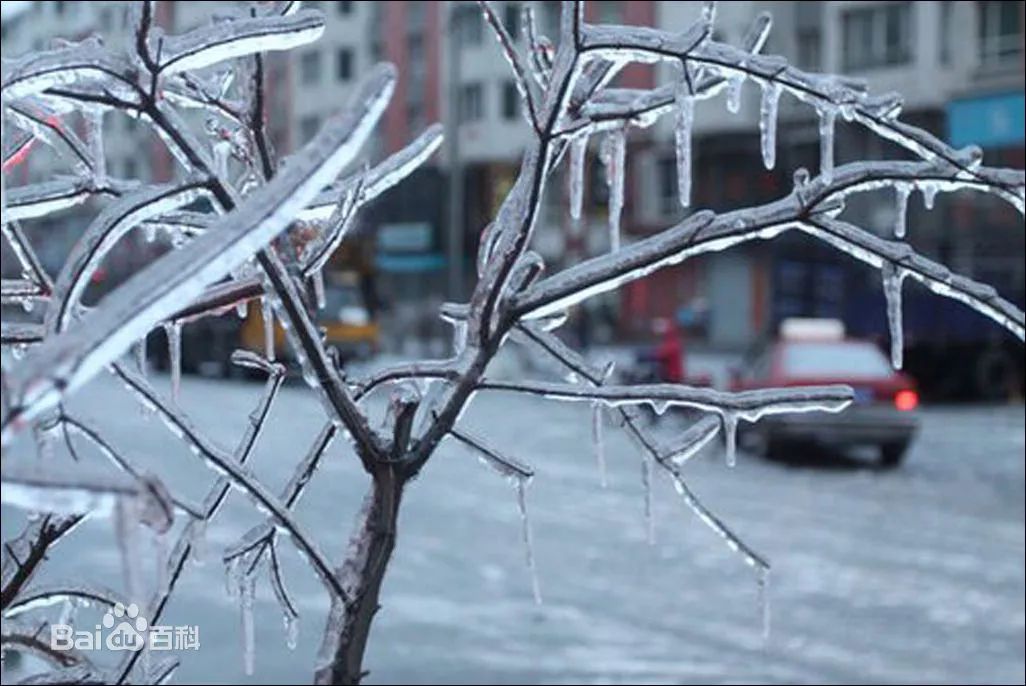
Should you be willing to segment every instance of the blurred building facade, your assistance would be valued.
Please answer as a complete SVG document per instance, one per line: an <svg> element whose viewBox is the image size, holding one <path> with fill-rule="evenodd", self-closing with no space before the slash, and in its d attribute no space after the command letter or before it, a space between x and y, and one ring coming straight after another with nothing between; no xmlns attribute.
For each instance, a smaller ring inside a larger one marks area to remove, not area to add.
<svg viewBox="0 0 1026 686"><path fill-rule="evenodd" d="M374 160L396 151L433 121L459 130L424 169L369 210L363 220L374 242L375 263L396 301L469 288L479 236L512 183L530 136L510 70L474 2L436 0L425 2L304 2L327 13L327 29L322 40L270 62L269 125L275 147L287 153L312 137L325 117L343 105L359 75L379 59L395 62L400 74L394 99L372 144ZM898 91L905 97L904 117L956 145L981 143L987 163L1023 168L1023 2L886 2L859 0L827 3L742 1L718 3L716 38L737 44L758 12L769 11L775 20L765 52L782 54L800 68L864 78L873 92ZM858 331L885 331L877 275L848 267L828 250L800 237L784 236L776 241L700 258L659 272L597 302L594 310L622 337L643 338L653 317L672 316L687 324L692 338L717 347L744 347L788 315L813 315L852 318ZM722 99L700 102L696 108L693 209L729 210L787 194L795 167L819 168L816 112L785 97L781 101L776 170L764 170L759 156L758 87L748 82L739 114L729 114ZM1021 217L987 198L940 195L932 212L910 202L910 237L917 247L960 271L996 284L1003 293L1021 302L1023 289L1023 237ZM677 199L671 123L668 118L647 130L630 132L624 224L629 241L678 222L685 215ZM608 249L606 224L607 189L595 141L588 156L585 221L575 226L566 213L566 178L559 172L549 184L536 247L554 269ZM98 31L115 44L130 33L125 2L38 2L4 24L4 55L46 47L55 36L79 38ZM171 161L156 140L126 118L109 118L107 140L112 174L162 180L172 173ZM682 31L699 17L701 2L588 2L589 21L647 25ZM902 152L853 126L839 122L836 145L838 163ZM210 21L215 3L158 2L160 24L173 33ZM885 234L894 221L894 199L874 194L852 204L856 220ZM620 76L619 84L646 88L673 79L670 69L634 65ZM524 43L520 1L492 3L515 40ZM555 39L559 20L559 2L534 2L539 31ZM42 154L15 173L28 177L50 164ZM463 276L455 288L445 278L458 254Z"/></svg>

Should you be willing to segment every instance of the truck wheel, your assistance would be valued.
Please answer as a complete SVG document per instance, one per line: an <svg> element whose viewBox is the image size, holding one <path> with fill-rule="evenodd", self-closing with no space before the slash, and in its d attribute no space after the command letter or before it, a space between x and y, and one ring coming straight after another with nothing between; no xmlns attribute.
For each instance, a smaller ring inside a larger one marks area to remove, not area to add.
<svg viewBox="0 0 1026 686"><path fill-rule="evenodd" d="M900 465L903 460L908 447L908 442L900 442L898 443L888 443L880 445L880 459L879 464L881 468L894 468Z"/></svg>

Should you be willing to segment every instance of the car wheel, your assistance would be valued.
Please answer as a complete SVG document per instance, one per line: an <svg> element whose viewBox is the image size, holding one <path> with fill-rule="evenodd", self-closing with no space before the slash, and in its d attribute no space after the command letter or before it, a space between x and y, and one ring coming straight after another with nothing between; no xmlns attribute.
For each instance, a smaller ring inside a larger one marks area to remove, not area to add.
<svg viewBox="0 0 1026 686"><path fill-rule="evenodd" d="M903 442L898 443L889 443L880 445L880 461L879 463L882 468L894 468L902 463L909 443Z"/></svg>

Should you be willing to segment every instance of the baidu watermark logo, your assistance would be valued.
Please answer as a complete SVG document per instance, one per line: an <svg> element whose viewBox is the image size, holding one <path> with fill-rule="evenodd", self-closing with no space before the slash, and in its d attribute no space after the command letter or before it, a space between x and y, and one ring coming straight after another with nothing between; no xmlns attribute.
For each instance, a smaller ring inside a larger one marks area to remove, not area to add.
<svg viewBox="0 0 1026 686"><path fill-rule="evenodd" d="M71 625L60 623L51 624L50 648L60 651L74 650L87 651L107 649L113 651L138 651L146 647L152 651L175 650L199 650L199 626L186 625L174 626L150 626L135 603L125 606L119 602L102 617L102 626L97 624L94 631L77 630Z"/></svg>

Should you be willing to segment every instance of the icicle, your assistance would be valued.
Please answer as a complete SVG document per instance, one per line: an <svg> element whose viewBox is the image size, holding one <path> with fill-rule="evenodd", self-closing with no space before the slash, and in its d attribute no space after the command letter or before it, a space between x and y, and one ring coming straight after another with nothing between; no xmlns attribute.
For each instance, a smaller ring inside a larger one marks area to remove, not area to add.
<svg viewBox="0 0 1026 686"><path fill-rule="evenodd" d="M527 480L523 478L518 478L513 481L516 489L517 504L522 524L522 538L525 548L526 561L531 579L533 597L536 604L541 605L542 601L538 576L535 561L533 547L533 540L526 503L526 490Z"/></svg>
<svg viewBox="0 0 1026 686"><path fill-rule="evenodd" d="M286 644L289 650L295 650L298 644L300 621L299 616L287 612L283 614L283 619L286 637Z"/></svg>
<svg viewBox="0 0 1026 686"><path fill-rule="evenodd" d="M171 397L173 403L178 404L180 391L181 377L181 325L175 321L164 325L165 334L167 338L171 381Z"/></svg>
<svg viewBox="0 0 1026 686"><path fill-rule="evenodd" d="M938 185L930 182L923 182L920 186L923 196L924 207L928 210L934 209L935 199L938 189Z"/></svg>
<svg viewBox="0 0 1026 686"><path fill-rule="evenodd" d="M896 214L894 230L894 236L899 239L904 238L906 234L908 201L911 191L911 186L904 184L898 184L895 186L896 194Z"/></svg>
<svg viewBox="0 0 1026 686"><path fill-rule="evenodd" d="M891 344L891 360L894 370L901 370L903 363L903 336L902 313L902 284L906 273L889 262L885 262L882 268L883 286L887 309L887 315Z"/></svg>
<svg viewBox="0 0 1026 686"><path fill-rule="evenodd" d="M828 106L820 110L819 115L820 152L821 158L821 174L825 182L829 183L832 179L834 163L834 136L836 111L833 107Z"/></svg>
<svg viewBox="0 0 1026 686"><path fill-rule="evenodd" d="M744 74L740 73L730 74L727 80L727 108L730 113L737 114L740 110L742 89L745 79Z"/></svg>
<svg viewBox="0 0 1026 686"><path fill-rule="evenodd" d="M609 215L610 251L617 251L620 246L620 224L624 200L626 137L626 130L622 128L610 132L604 144L607 183L610 191L609 198Z"/></svg>
<svg viewBox="0 0 1026 686"><path fill-rule="evenodd" d="M702 4L702 22L710 26L715 22L716 12L716 1L704 1Z"/></svg>
<svg viewBox="0 0 1026 686"><path fill-rule="evenodd" d="M236 595L241 583L240 577L242 556L237 555L225 561L224 565L225 579L225 589L226 593L229 598L234 598Z"/></svg>
<svg viewBox="0 0 1026 686"><path fill-rule="evenodd" d="M189 543L192 549L192 559L197 566L201 566L205 564L207 553L207 521L199 518L190 522L189 539Z"/></svg>
<svg viewBox="0 0 1026 686"><path fill-rule="evenodd" d="M767 82L763 87L759 126L761 134L761 151L765 167L772 170L775 166L777 117L778 105L781 92L781 86L774 82Z"/></svg>
<svg viewBox="0 0 1026 686"><path fill-rule="evenodd" d="M141 558L138 537L139 509L139 501L133 497L119 497L117 501L115 512L115 532L120 553L126 593L129 602L142 603L141 575L140 562Z"/></svg>
<svg viewBox="0 0 1026 686"><path fill-rule="evenodd" d="M323 271L319 269L314 272L312 278L314 295L317 309L319 310L323 310L325 306L325 288Z"/></svg>
<svg viewBox="0 0 1026 686"><path fill-rule="evenodd" d="M768 640L770 636L771 622L769 594L769 570L763 566L758 569L757 586L757 591L760 616L762 637L764 642Z"/></svg>
<svg viewBox="0 0 1026 686"><path fill-rule="evenodd" d="M462 354L466 347L467 331L467 323L465 319L461 319L453 322L453 346L454 354L458 355Z"/></svg>
<svg viewBox="0 0 1026 686"><path fill-rule="evenodd" d="M736 445L737 417L732 411L724 411L722 414L722 421L725 446L725 455L726 465L731 468L735 466L736 462Z"/></svg>
<svg viewBox="0 0 1026 686"><path fill-rule="evenodd" d="M655 545L655 532L653 508L653 494L650 456L646 453L642 459L642 481L644 492L644 517L646 533L646 539L649 545Z"/></svg>
<svg viewBox="0 0 1026 686"><path fill-rule="evenodd" d="M592 437L599 474L601 487L606 488L608 486L603 431L603 410L601 402L592 404Z"/></svg>
<svg viewBox="0 0 1026 686"><path fill-rule="evenodd" d="M220 179L228 180L228 165L231 152L231 145L228 140L222 139L214 143L213 147L215 167L215 172Z"/></svg>
<svg viewBox="0 0 1026 686"><path fill-rule="evenodd" d="M571 141L569 179L570 211L572 219L576 221L581 218L583 202L584 170L588 141L587 136L578 136Z"/></svg>
<svg viewBox="0 0 1026 686"><path fill-rule="evenodd" d="M137 368L140 375L145 378L147 374L147 347L146 349L147 340L146 336L144 336L138 340L135 346L136 360Z"/></svg>
<svg viewBox="0 0 1026 686"><path fill-rule="evenodd" d="M93 173L93 182L98 186L106 185L107 175L103 136L103 127L104 111L101 107L87 109L84 113L86 119L87 135L90 147L90 153L94 164Z"/></svg>
<svg viewBox="0 0 1026 686"><path fill-rule="evenodd" d="M155 589L157 593L163 593L168 580L167 567L167 537L166 533L155 533L152 538L154 553L156 560L156 576Z"/></svg>
<svg viewBox="0 0 1026 686"><path fill-rule="evenodd" d="M253 612L253 607L255 591L255 575L243 574L239 580L239 590L243 646L243 658L244 672L248 677L254 674L255 649L255 630Z"/></svg>
<svg viewBox="0 0 1026 686"><path fill-rule="evenodd" d="M239 319L245 320L248 315L248 300L243 300L238 302L235 307L236 313Z"/></svg>
<svg viewBox="0 0 1026 686"><path fill-rule="evenodd" d="M261 300L261 311L264 335L265 353L266 358L271 361L275 361L274 315L269 297L263 297Z"/></svg>
<svg viewBox="0 0 1026 686"><path fill-rule="evenodd" d="M690 206L691 186L692 154L692 132L694 117L694 99L691 92L691 87L687 71L687 64L681 61L681 74L676 84L675 93L676 116L675 137L678 189L679 201L682 207Z"/></svg>

